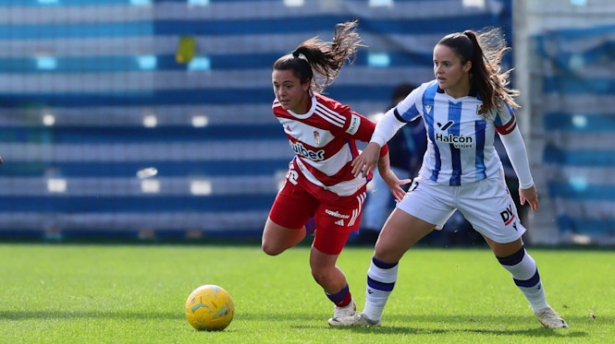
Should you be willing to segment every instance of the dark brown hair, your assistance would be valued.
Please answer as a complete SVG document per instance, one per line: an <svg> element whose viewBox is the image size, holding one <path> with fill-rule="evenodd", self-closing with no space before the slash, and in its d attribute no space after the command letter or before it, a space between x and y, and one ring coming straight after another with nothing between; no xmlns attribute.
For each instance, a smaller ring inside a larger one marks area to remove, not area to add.
<svg viewBox="0 0 615 344"><path fill-rule="evenodd" d="M279 58L273 65L273 70L292 70L294 75L303 83L310 81L312 90L319 93L324 91L327 86L333 83L339 72L346 61L350 64L355 62L357 48L361 46L361 38L356 31L358 20L336 24L334 37L331 42L323 42L317 37L311 38L303 42L290 54L285 55Z"/></svg>
<svg viewBox="0 0 615 344"><path fill-rule="evenodd" d="M513 98L519 95L518 90L508 88L510 73L513 69L501 72L501 61L504 54L510 50L500 30L496 28L492 28L478 32L470 30L459 33L449 34L441 39L437 44L446 46L455 51L456 56L460 59L462 64L471 61L470 78L471 86L477 90L483 103L479 113L484 114L493 109L503 102L514 108L520 107Z"/></svg>

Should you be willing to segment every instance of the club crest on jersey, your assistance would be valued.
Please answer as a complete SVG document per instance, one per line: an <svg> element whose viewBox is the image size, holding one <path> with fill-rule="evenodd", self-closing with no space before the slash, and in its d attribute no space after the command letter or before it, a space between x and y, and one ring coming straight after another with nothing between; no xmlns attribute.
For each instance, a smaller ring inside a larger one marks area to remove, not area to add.
<svg viewBox="0 0 615 344"><path fill-rule="evenodd" d="M431 105L425 105L425 108L428 114L431 110L432 108L432 107Z"/></svg>
<svg viewBox="0 0 615 344"><path fill-rule="evenodd" d="M318 131L314 131L313 133L314 137L314 141L317 146L321 145L320 144L320 135Z"/></svg>

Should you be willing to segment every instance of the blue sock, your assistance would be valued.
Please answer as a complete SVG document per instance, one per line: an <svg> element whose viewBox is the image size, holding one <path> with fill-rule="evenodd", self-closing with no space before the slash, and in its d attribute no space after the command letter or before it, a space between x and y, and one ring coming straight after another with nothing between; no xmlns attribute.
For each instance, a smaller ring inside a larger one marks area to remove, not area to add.
<svg viewBox="0 0 615 344"><path fill-rule="evenodd" d="M325 292L327 296L336 306L340 307L344 307L351 303L352 302L352 298L351 293L350 293L348 284L346 284L346 286L340 291L334 294L329 294Z"/></svg>

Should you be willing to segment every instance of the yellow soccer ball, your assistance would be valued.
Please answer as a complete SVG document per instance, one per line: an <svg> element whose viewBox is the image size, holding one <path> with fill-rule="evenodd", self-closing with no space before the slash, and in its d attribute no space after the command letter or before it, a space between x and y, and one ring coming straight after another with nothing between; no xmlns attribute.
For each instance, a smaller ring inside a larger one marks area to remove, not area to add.
<svg viewBox="0 0 615 344"><path fill-rule="evenodd" d="M200 331L223 331L231 322L234 315L234 303L229 293L221 287L216 285L203 285L194 290L189 296L185 305L185 312L187 319L191 326Z"/></svg>

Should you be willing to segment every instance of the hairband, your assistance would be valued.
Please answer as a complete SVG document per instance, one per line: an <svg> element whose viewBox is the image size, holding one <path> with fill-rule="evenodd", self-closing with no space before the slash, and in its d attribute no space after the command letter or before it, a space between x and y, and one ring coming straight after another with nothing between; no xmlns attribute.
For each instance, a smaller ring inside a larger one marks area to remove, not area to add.
<svg viewBox="0 0 615 344"><path fill-rule="evenodd" d="M294 58L297 58L302 59L306 61L308 61L307 57L302 53L293 52L292 54Z"/></svg>

